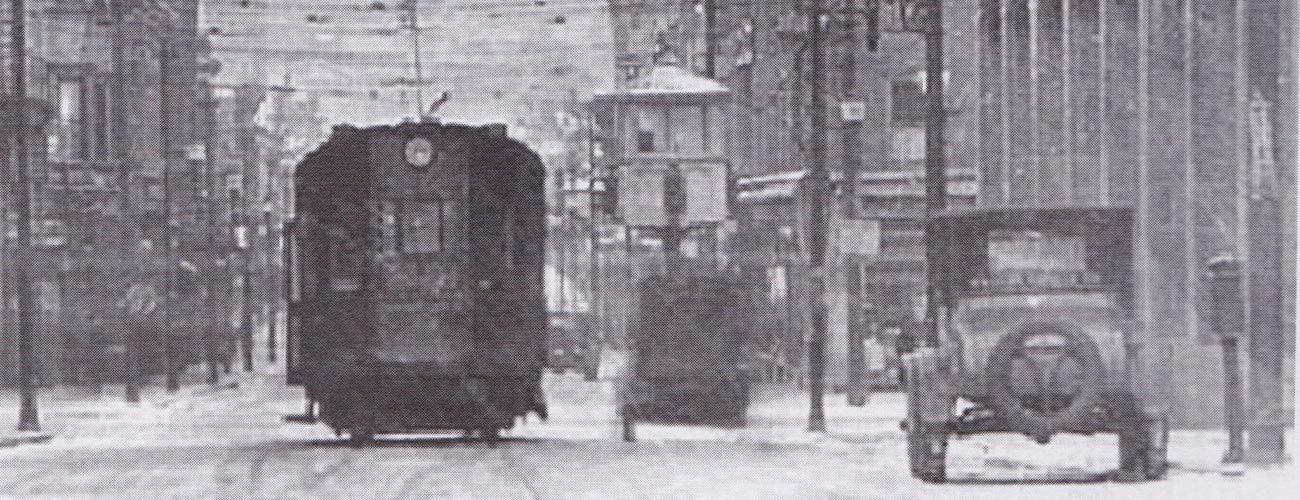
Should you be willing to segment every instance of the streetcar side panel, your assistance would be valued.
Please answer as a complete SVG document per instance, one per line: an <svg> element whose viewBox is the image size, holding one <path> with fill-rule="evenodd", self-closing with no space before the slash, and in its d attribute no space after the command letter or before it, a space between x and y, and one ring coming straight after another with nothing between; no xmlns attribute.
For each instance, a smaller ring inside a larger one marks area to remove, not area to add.
<svg viewBox="0 0 1300 500"><path fill-rule="evenodd" d="M544 361L546 318L542 278L545 206L543 192L544 174L542 165L537 156L515 141L490 135L475 144L477 150L471 156L477 160L470 179L469 216L473 230L469 234L477 300L474 362L470 373L480 377L518 377L537 378Z"/></svg>

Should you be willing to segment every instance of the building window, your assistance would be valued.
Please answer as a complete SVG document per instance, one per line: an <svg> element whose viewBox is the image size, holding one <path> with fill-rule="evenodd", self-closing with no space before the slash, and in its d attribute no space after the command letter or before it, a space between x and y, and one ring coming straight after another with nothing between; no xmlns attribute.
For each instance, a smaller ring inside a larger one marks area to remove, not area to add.
<svg viewBox="0 0 1300 500"><path fill-rule="evenodd" d="M895 124L909 126L918 126L924 123L926 108L925 95L918 81L898 81L892 83L891 93L892 109L891 117Z"/></svg>
<svg viewBox="0 0 1300 500"><path fill-rule="evenodd" d="M107 159L110 155L110 131L113 125L110 121L109 103L110 93L108 86L103 82L97 82L95 86L94 109L94 132L95 156L100 159Z"/></svg>
<svg viewBox="0 0 1300 500"><path fill-rule="evenodd" d="M652 152L655 150L654 143L654 133L651 131L646 131L642 130L637 132L637 150L640 152Z"/></svg>
<svg viewBox="0 0 1300 500"><path fill-rule="evenodd" d="M362 269L364 265L365 255L362 246L362 242L357 240L352 233L341 229L331 229L328 234L330 246L329 255L329 287L333 292L350 293L359 291L362 286Z"/></svg>
<svg viewBox="0 0 1300 500"><path fill-rule="evenodd" d="M636 147L638 152L650 152L665 151L669 123L667 114L664 110L651 107L639 106L632 109L629 118L632 122L629 127L635 134Z"/></svg>
<svg viewBox="0 0 1300 500"><path fill-rule="evenodd" d="M672 106L669 110L669 115L667 121L669 128L671 149L672 153L680 153L694 155L701 154L704 150L705 117L702 106Z"/></svg>
<svg viewBox="0 0 1300 500"><path fill-rule="evenodd" d="M78 80L61 80L54 86L56 109L55 124L49 142L50 158L55 161L64 162L73 162L85 159L86 151L83 109L84 91L82 83Z"/></svg>

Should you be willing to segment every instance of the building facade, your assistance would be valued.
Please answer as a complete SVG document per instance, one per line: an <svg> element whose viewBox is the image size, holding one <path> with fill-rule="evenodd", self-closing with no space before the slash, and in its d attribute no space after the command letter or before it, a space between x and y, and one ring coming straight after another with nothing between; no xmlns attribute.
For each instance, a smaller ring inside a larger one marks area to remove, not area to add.
<svg viewBox="0 0 1300 500"><path fill-rule="evenodd" d="M44 102L45 118L32 145L31 175L38 261L30 268L38 300L37 375L41 383L95 383L122 378L126 331L142 330L144 371L155 374L163 370L163 353L169 351L176 367L196 360L197 330L183 312L187 296L177 288L177 269L195 266L183 234L194 230L194 206L206 165L204 104L208 90L203 80L215 69L203 60L207 45L197 30L197 2L190 0L43 0L29 3L27 28L29 97ZM173 314L131 319L120 299L133 284L152 289L159 305ZM7 281L3 372L7 381L14 375L14 283ZM9 219L10 232L18 221Z"/></svg>
<svg viewBox="0 0 1300 500"><path fill-rule="evenodd" d="M1145 353L1152 380L1174 381L1149 387L1180 425L1215 425L1222 417L1220 350L1203 312L1205 263L1215 255L1230 254L1255 262L1251 327L1294 332L1294 273L1273 268L1272 294L1258 285L1266 261L1260 245L1285 245L1276 259L1294 255L1294 72L1293 1L1224 2L1187 0L1104 1L1092 0L985 0L979 4L979 138L980 204L987 206L1115 205L1134 207L1137 221L1138 323L1149 335ZM1263 239L1251 215L1258 199L1269 199L1288 208ZM1294 352L1293 336L1285 344L1279 352ZM1290 283L1279 296L1277 282Z"/></svg>

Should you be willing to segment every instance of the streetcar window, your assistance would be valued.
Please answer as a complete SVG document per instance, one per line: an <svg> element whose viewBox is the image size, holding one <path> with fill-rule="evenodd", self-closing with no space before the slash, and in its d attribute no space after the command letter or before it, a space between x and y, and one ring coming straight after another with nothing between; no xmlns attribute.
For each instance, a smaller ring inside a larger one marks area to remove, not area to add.
<svg viewBox="0 0 1300 500"><path fill-rule="evenodd" d="M444 221L446 209L445 204L440 200L435 201L405 201L400 204L398 243L403 253L412 254L421 254L441 252L445 249L445 238Z"/></svg>
<svg viewBox="0 0 1300 500"><path fill-rule="evenodd" d="M364 255L359 242L350 237L350 232L338 230L330 233L330 272L329 287L336 292L355 292L361 288L362 277L361 273L364 263Z"/></svg>

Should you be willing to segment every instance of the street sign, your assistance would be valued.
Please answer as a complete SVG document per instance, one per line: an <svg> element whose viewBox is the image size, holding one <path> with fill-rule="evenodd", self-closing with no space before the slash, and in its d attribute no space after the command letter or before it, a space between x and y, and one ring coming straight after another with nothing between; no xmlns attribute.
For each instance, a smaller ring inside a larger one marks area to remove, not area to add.
<svg viewBox="0 0 1300 500"><path fill-rule="evenodd" d="M665 201L665 179L666 167L661 165L641 164L627 167L620 181L619 201L624 221L631 226L662 226L667 224Z"/></svg>
<svg viewBox="0 0 1300 500"><path fill-rule="evenodd" d="M848 255L872 256L880 254L880 225L878 220L872 219L836 219L836 225L839 249L841 253Z"/></svg>
<svg viewBox="0 0 1300 500"><path fill-rule="evenodd" d="M1274 194L1276 182L1275 164L1273 150L1273 127L1269 112L1269 103L1260 96L1257 92L1253 97L1250 104L1250 139L1251 149L1250 164L1251 172L1250 195L1252 200L1259 200L1265 198L1271 198Z"/></svg>
<svg viewBox="0 0 1300 500"><path fill-rule="evenodd" d="M840 102L841 120L847 123L855 123L862 122L865 118L865 102L858 100Z"/></svg>
<svg viewBox="0 0 1300 500"><path fill-rule="evenodd" d="M726 165L718 163L709 164L688 164L681 167L685 183L686 197L682 223L686 224L699 223L712 223L724 221L727 217L726 196L727 198Z"/></svg>
<svg viewBox="0 0 1300 500"><path fill-rule="evenodd" d="M118 304L126 309L129 315L138 317L148 315L154 312L157 308L157 293L155 289L151 284L143 283L136 283L131 285L123 299Z"/></svg>

